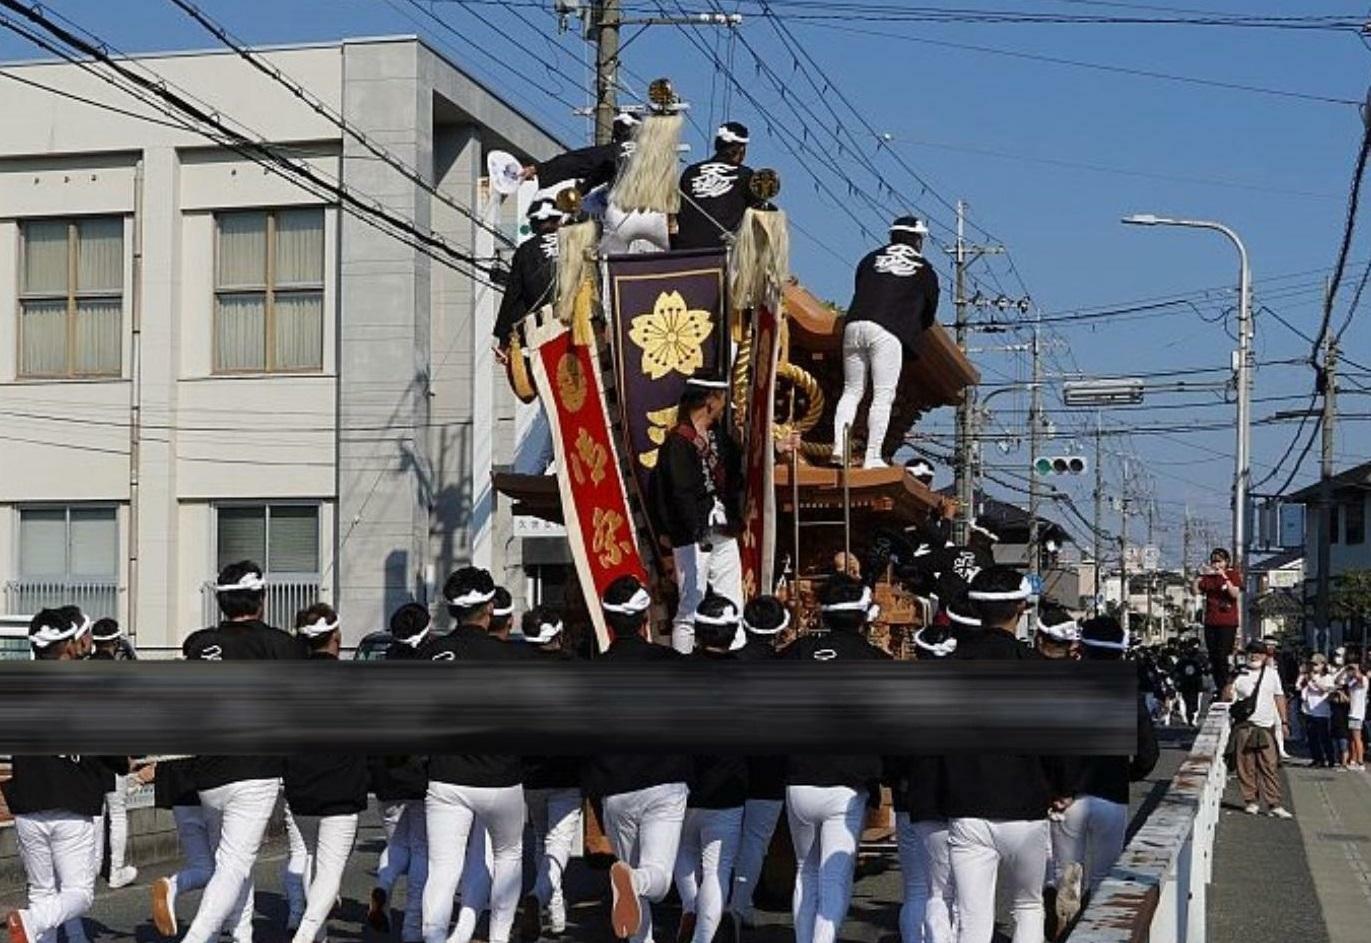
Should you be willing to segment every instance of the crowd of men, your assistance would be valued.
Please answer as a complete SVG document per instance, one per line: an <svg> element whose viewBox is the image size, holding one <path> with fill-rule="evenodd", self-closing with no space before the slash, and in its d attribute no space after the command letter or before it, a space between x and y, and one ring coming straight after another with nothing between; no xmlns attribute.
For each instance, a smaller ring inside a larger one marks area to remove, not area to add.
<svg viewBox="0 0 1371 943"><path fill-rule="evenodd" d="M994 928L997 879L1007 880L1018 942L1042 940L1099 884L1122 848L1130 780L1145 774L1157 758L1151 723L1141 714L1136 755L1083 760L995 753L908 757L836 753L757 757L602 753L588 756L459 754L412 757L341 755L205 756L164 760L138 772L175 817L184 861L178 873L151 884L151 919L161 935L189 940L204 943L226 931L239 943L251 940L254 863L275 809L284 800L291 851L285 881L294 943L322 941L370 794L376 796L387 839L367 917L376 930L390 930L390 896L403 877L406 884L401 943L468 943L486 910L491 943L531 942L566 930L564 876L588 797L617 858L609 869L610 922L617 937L639 943L654 939L652 908L675 886L684 909L676 940L712 943L723 929L735 939L754 921L753 898L773 832L784 810L796 862L792 917L798 943L833 943L847 914L861 829L884 784L893 796L905 896L899 920L903 941L989 943ZM612 640L601 658L624 661L769 659L809 661L841 672L845 661L890 658L865 637L874 614L869 586L836 572L821 587L821 631L795 636L788 607L770 595L740 605L709 589L693 612L689 654L653 642L648 618L655 599L634 577L619 578L598 601ZM106 798L129 771L128 758L19 756L4 787L29 879L29 906L7 915L11 943L48 943L61 926L77 927L92 904ZM1033 647L1015 637L1029 604L1029 588L1017 570L989 565L916 641L918 659L1123 658L1129 643L1120 624L1106 617L1078 623L1063 611L1043 607ZM485 570L463 566L446 580L442 601L455 628L438 635L430 609L412 602L393 613L388 659L474 662L576 658L556 611L538 606L515 620L510 598ZM186 637L181 654L192 660L337 659L342 641L339 614L322 602L300 612L290 633L263 622L265 584L260 567L245 561L223 569L216 590L223 621ZM77 609L44 609L31 621L30 640L36 659L65 661L85 657L92 629ZM178 900L197 888L202 894L194 914L178 914ZM1043 888L1054 886L1057 900L1049 927ZM524 886L524 855L536 859L536 880Z"/></svg>

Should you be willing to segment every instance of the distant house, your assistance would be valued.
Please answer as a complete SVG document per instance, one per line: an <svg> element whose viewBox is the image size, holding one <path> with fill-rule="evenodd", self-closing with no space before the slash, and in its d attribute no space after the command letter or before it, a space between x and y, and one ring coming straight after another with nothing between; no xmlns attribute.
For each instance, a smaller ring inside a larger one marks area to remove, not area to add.
<svg viewBox="0 0 1371 943"><path fill-rule="evenodd" d="M1371 569L1371 544L1367 539L1368 499L1371 494L1371 461L1341 472L1331 479L1330 552L1329 576L1334 579L1340 574L1356 569ZM1319 575L1318 558L1321 524L1317 503L1321 487L1316 484L1289 495L1287 501L1305 505L1305 530L1303 590L1302 600L1307 614L1311 620ZM1331 621L1328 640L1316 638L1312 620L1305 631L1308 644L1317 648L1332 647L1354 639L1365 639L1367 626L1350 626L1342 621Z"/></svg>
<svg viewBox="0 0 1371 943"><path fill-rule="evenodd" d="M1287 633L1296 628L1302 631L1304 623L1305 548L1292 548L1249 565L1248 584L1255 634L1262 637Z"/></svg>

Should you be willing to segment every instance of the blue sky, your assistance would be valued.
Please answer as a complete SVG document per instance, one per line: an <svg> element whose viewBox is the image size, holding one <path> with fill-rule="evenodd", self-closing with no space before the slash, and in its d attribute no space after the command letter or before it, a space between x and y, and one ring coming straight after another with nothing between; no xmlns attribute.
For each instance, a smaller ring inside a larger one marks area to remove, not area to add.
<svg viewBox="0 0 1371 943"><path fill-rule="evenodd" d="M1009 247L1014 268L995 258L975 270L986 293L1031 294L1044 317L1194 292L1196 305L1044 326L1047 370L1115 374L1223 367L1229 362L1234 252L1218 234L1121 226L1121 214L1147 212L1222 220L1241 232L1252 254L1257 301L1308 334L1317 330L1322 279L1334 261L1361 124L1357 107L1051 63L1023 56L1065 59L1345 100L1363 99L1370 52L1354 34L1330 32L1160 25L890 23L865 13L844 21L799 19L805 3L775 6L788 37L752 3L720 2L745 14L737 39L715 28L652 27L627 45L627 82L669 74L693 105L692 145L727 115L752 126L752 164L781 170L784 204L796 224L793 267L821 295L846 302L853 264L875 243L857 225L880 234L891 210L920 209L944 227L953 220L946 203L966 199L972 221ZM583 104L586 45L574 29L559 36L549 4L518 0L511 10L480 3L395 0L200 0L205 9L249 42L276 43L416 32L568 140L583 140L587 125L560 100ZM1107 421L1157 429L1152 434L1109 438L1108 477L1116 494L1125 454L1136 473L1135 487L1157 495L1159 539L1175 559L1185 505L1226 535L1233 429L1192 431L1234 417L1215 392L1153 394L1148 409L1114 413ZM164 0L57 0L49 5L126 52L212 47L213 38ZM888 6L1163 17L1172 9L1138 3L870 0ZM1254 416L1303 407L1313 376L1307 365L1270 365L1257 371ZM1190 0L1187 9L1232 14L1360 14L1346 1L1287 3ZM1310 345L1263 311L1257 318L1257 352L1262 362L1306 357ZM1065 411L1050 387L1046 402L1059 437L1047 451L1093 450L1093 443L1069 432L1093 425L1093 415ZM1254 478L1262 479L1286 448L1295 426L1262 424L1254 432ZM976 353L988 384L1027 377L1023 352ZM1338 467L1370 459L1363 421L1348 421L1338 430ZM1008 484L1022 486L1027 451L986 448L986 462ZM1334 318L1339 323L1371 252L1371 232L1357 239ZM1371 366L1371 314L1358 315L1342 341L1345 354ZM1022 429L1025 398L1009 394L995 398L995 428ZM26 42L0 29L0 58L34 58ZM1344 385L1343 412L1371 414L1371 399ZM1026 334L976 335L976 348L1023 344ZM728 63L747 94L731 88L697 46ZM1063 485L1088 514L1090 482ZM952 429L947 409L923 420L930 432ZM1317 442L1294 486L1310 482L1317 470ZM829 82L855 105L866 125L842 103ZM951 320L950 286L945 283L943 321ZM848 181L880 206L849 195ZM992 483L989 489L1013 500L1022 496ZM822 69L796 65L807 52ZM1262 491L1283 483L1293 462ZM889 140L879 149L867 126ZM1371 388L1371 374L1349 379ZM802 123L807 137L787 136Z"/></svg>

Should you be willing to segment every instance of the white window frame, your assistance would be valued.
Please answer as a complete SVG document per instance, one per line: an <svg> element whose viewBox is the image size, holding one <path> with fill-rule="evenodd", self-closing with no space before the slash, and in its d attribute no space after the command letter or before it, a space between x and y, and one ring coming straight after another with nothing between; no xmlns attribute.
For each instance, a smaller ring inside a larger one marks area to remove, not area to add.
<svg viewBox="0 0 1371 943"><path fill-rule="evenodd" d="M288 206L247 207L217 210L212 214L213 236L213 268L211 322L211 375L219 376L286 375L310 375L323 373L327 343L327 293L329 229L326 206ZM316 209L320 214L322 253L319 282L278 287L276 283L276 222L278 213ZM219 366L219 319L220 298L227 295L263 295L263 315L264 347L263 366L259 368L229 369ZM274 335L277 295L316 294L320 297L320 347L318 365L313 367L279 367L274 363L275 353ZM265 280L262 285L221 287L219 265L220 221L223 216L255 214L265 214Z"/></svg>
<svg viewBox="0 0 1371 943"><path fill-rule="evenodd" d="M118 586L120 578L121 540L120 507L117 503L98 502L25 502L14 505L14 579L23 582L109 583ZM72 510L97 511L112 511L114 524L113 547L114 569L108 576L98 575L80 575L71 573L71 514ZM22 548L23 544L23 515L31 511L64 511L66 572L60 577L25 574L23 570Z"/></svg>
<svg viewBox="0 0 1371 943"><path fill-rule="evenodd" d="M123 214L114 213L55 217L28 217L18 221L18 255L16 273L17 284L15 369L18 379L65 379L122 377L124 355L125 294L127 245ZM31 372L25 369L23 332L26 319L23 313L25 302L66 301L66 366L63 371L54 373ZM80 301L117 301L120 312L120 338L118 346L118 361L111 371L82 371L76 369L76 324L77 308ZM85 220L118 220L121 230L120 286L117 290L81 290L77 287L79 258L79 224ZM31 223L64 223L67 227L67 285L64 292L30 291L25 283L27 244L27 226Z"/></svg>
<svg viewBox="0 0 1371 943"><path fill-rule="evenodd" d="M323 514L325 503L319 500L299 499L235 499L215 502L211 538L211 559L215 574L219 569L219 512L226 508L239 508L264 509L264 555L267 559L253 561L264 568L264 577L268 579L274 578L292 581L316 581L322 583L324 551ZM272 570L270 563L270 545L271 509L280 507L306 507L315 509L317 559L315 570L309 572Z"/></svg>

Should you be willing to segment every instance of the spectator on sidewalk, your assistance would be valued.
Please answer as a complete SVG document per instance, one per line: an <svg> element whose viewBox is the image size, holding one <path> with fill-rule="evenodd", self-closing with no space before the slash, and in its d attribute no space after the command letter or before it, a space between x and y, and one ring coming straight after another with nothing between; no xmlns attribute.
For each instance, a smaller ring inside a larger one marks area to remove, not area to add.
<svg viewBox="0 0 1371 943"><path fill-rule="evenodd" d="M1266 802L1270 816L1285 819L1293 817L1283 806L1275 733L1278 726L1288 727L1285 702L1276 671L1268 665L1264 645L1259 641L1249 642L1246 670L1238 675L1234 682L1234 707L1249 699L1250 715L1236 724L1233 732L1238 777L1246 814L1256 815L1260 812L1259 800Z"/></svg>
<svg viewBox="0 0 1371 943"><path fill-rule="evenodd" d="M1344 686L1349 700L1348 711L1347 734L1349 741L1349 754L1347 760L1347 768L1354 771L1364 771L1364 728L1367 700L1367 676L1361 664L1353 662L1345 670Z"/></svg>
<svg viewBox="0 0 1371 943"><path fill-rule="evenodd" d="M1331 731L1332 709L1329 698L1334 689L1334 682L1328 668L1326 657L1320 653L1315 653L1297 681L1297 688L1300 692L1306 731L1306 739L1314 768L1330 768L1336 764Z"/></svg>

